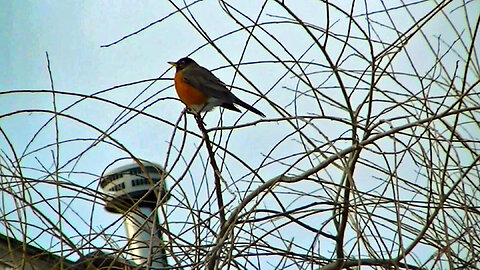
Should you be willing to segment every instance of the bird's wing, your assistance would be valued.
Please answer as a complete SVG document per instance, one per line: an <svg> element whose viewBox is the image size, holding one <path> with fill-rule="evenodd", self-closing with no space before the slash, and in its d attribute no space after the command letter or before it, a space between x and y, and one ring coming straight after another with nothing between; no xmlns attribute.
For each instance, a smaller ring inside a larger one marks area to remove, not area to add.
<svg viewBox="0 0 480 270"><path fill-rule="evenodd" d="M228 103L234 103L234 97L232 93L226 88L226 85L211 72L209 70L197 65L198 66L188 67L182 71L183 75L183 80L208 96L220 99Z"/></svg>
<svg viewBox="0 0 480 270"><path fill-rule="evenodd" d="M209 97L215 98L219 100L221 104L218 105L228 108L232 110L239 111L233 104L237 104L263 117L266 117L262 112L256 109L252 106L244 102L238 98L232 93L228 90L225 84L212 73L209 70L197 65L189 67L182 69L183 80L202 92Z"/></svg>

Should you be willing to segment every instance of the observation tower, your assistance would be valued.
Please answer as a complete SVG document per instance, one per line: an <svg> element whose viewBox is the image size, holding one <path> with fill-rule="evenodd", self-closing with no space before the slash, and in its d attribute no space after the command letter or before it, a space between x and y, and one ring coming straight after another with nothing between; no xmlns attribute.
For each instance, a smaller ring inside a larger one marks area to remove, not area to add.
<svg viewBox="0 0 480 270"><path fill-rule="evenodd" d="M160 269L168 267L161 230L162 230L156 213L157 203L164 204L168 199L167 191L165 182L166 174L161 166L152 162L141 161L141 164L135 163L122 166L108 172L101 178L100 185L105 195L105 207L106 211L124 215L124 221L126 232L129 242L129 246L126 252L130 255L130 259L138 266L145 267L149 264L150 269Z"/></svg>

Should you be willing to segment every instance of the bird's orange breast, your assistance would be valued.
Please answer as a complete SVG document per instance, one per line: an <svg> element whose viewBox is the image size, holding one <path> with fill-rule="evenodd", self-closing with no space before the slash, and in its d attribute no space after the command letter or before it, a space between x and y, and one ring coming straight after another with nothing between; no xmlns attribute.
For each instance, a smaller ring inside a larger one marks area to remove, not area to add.
<svg viewBox="0 0 480 270"><path fill-rule="evenodd" d="M176 91L179 97L187 106L188 107L196 105L202 105L206 103L208 99L208 97L200 91L183 80L183 75L181 71L177 71L175 75L174 82Z"/></svg>

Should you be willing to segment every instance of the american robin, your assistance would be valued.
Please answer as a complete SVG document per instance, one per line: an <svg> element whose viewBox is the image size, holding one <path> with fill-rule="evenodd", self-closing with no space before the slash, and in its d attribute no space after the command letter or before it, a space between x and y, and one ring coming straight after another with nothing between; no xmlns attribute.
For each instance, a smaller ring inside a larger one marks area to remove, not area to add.
<svg viewBox="0 0 480 270"><path fill-rule="evenodd" d="M176 71L174 81L176 91L180 99L185 103L187 107L198 113L201 112L207 112L211 110L216 106L220 106L234 111L241 112L241 111L233 105L236 104L261 116L266 117L263 113L252 106L242 101L229 91L224 83L219 79L209 70L199 65L193 60L187 57L184 57L175 62L167 62L176 67Z"/></svg>

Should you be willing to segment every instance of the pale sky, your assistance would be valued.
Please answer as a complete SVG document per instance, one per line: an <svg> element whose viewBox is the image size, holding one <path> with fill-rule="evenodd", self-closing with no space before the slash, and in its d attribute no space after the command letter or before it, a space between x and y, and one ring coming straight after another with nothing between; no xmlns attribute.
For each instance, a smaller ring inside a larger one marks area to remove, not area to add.
<svg viewBox="0 0 480 270"><path fill-rule="evenodd" d="M209 134L251 168L256 168L264 181L284 172L295 175L323 158L319 155L311 160L304 159L293 169L289 168L299 157L289 155L306 153L301 136L296 135L283 139L295 130L289 123L268 120L284 117L265 100L257 97L262 94L292 115L324 115L348 119L348 114L325 101L320 109L310 93L298 94L309 90L282 65L266 63L241 66L240 71L253 83L254 87L237 75L224 58L198 33L181 14L168 15L177 10L167 1L0 1L0 116L0 125L21 161L24 175L35 179L54 180L46 171L53 171L58 150L63 180L94 189L98 186L98 175L116 159L128 157L127 153L106 142L90 147L100 134L97 129L105 131L137 157L167 166L173 178L178 179L185 170L183 166L195 159L180 185L188 201L200 206L208 202L213 185L213 178L207 164L207 155L203 145L199 157L195 153L202 141L197 137L188 135L183 145L183 133L178 131L170 145L175 124L184 107L172 87L174 71L167 63L190 54L200 64L210 69L226 83L250 91L232 90L239 98L261 110L267 117L263 122L244 128ZM312 42L297 25L265 25L298 60L307 61L303 66L313 85L325 87L324 94L335 100L342 100L342 95L334 88L336 84L320 49L310 49ZM215 44L236 65L244 52L242 63L277 60L267 50L285 60L292 60L290 56L264 33L257 29L257 35L265 41L266 49L252 39L243 53L248 36L243 30L217 40ZM81 242L79 234L89 234L90 217L93 210L92 228L97 231L111 225L119 216L106 214L100 206L76 198L64 197L63 204L64 218L76 226L64 224L64 232L76 242ZM214 39L241 27L227 17L217 1L202 1L189 9L201 27ZM251 181L259 182L243 163L228 155L222 173L227 184L241 180L230 187L236 195L226 193L225 202L231 201L233 206L245 195ZM53 110L52 93L4 93L13 90L51 90L46 52L48 52L55 91L72 93L56 95L56 109L76 119L65 117L59 119L59 140L63 142L59 149L50 146L56 142L55 125L48 113L31 111L4 116L22 110ZM301 130L313 137L319 145L350 132L349 126L325 119ZM292 7L310 24L325 26L325 10L309 0ZM434 59L420 37L410 41L407 47L420 72L428 71L432 64L420 64ZM220 126L244 125L261 119L251 112L243 114L225 111ZM57 190L50 185L38 185L30 189L33 202L43 197L52 198L51 205L56 205ZM259 21L283 21L287 13L269 1ZM446 23L439 20L429 24L424 28L451 42L454 38ZM256 19L263 1L236 1L235 7ZM347 22L343 15L331 13L332 30L345 34ZM311 238L297 234L297 228L287 228L283 232L297 240L298 245L310 245ZM343 64L351 69L364 70L368 65L354 56L346 58ZM395 26L405 32L412 23L405 14L393 11L391 15L394 20L406 21ZM36 242L49 250L58 250L57 242L43 234ZM208 128L219 126L220 110L215 110L207 115L205 122ZM285 204L293 207L308 203L311 198L285 196ZM406 58L399 56L393 65L398 71L413 72ZM316 192L324 187L301 181L290 188ZM117 104L136 108L163 120L130 112L126 115ZM141 29L157 20L161 22L110 47L103 47ZM341 51L335 39L330 38L328 51L334 59ZM0 143L3 157L14 158L6 140L1 136ZM369 48L360 41L352 39L350 45L367 56ZM58 219L47 204L40 204L39 208L57 223ZM183 221L187 212L179 210L172 213L170 221ZM335 179L342 174L337 170L319 173L325 179ZM187 116L187 129L199 134L193 116ZM113 103L91 98L77 103L81 96L108 90L95 96ZM394 92L403 89L386 81L378 85ZM373 15L370 20L388 25L388 19L382 15ZM363 179L372 180L375 174L360 166ZM396 39L396 35L385 30L381 39L389 42ZM107 232L123 234L123 228L119 222ZM419 17L429 4L410 9ZM356 91L359 98L352 101L355 106L362 101L363 91ZM404 86L415 89L419 84L405 80ZM4 198L8 210L16 209L12 201ZM252 24L239 14L234 14L243 24ZM61 190L62 196L77 195L74 191ZM268 208L273 199L262 200L262 207ZM182 151L180 162L173 167L178 151ZM345 80L351 87L356 79L346 76ZM92 244L102 247L104 241L97 238ZM399 111L386 113L385 118L394 117ZM335 145L340 148L349 144L340 140ZM311 221L317 225L329 217ZM376 44L376 54L383 48L381 44ZM459 60L454 54L448 54L452 61ZM379 104L373 111L379 112L384 108ZM373 187L368 182L361 182L360 186ZM370 10L381 9L377 2ZM183 1L174 1L179 7L184 6ZM4 158L0 163L4 166L8 161ZM299 69L292 65L294 71L300 74ZM296 125L301 128L304 123L300 121ZM334 233L333 227L328 226L329 232ZM359 21L362 25L365 21L362 16ZM321 65L308 65L310 61ZM354 54L351 49L344 54ZM0 232L6 231L2 224ZM263 163L271 164L258 168Z"/></svg>

